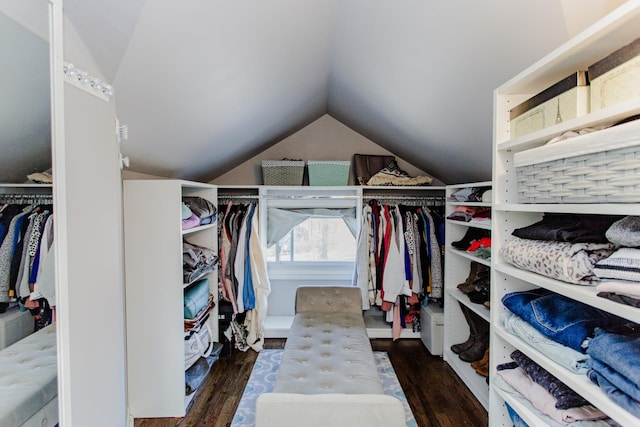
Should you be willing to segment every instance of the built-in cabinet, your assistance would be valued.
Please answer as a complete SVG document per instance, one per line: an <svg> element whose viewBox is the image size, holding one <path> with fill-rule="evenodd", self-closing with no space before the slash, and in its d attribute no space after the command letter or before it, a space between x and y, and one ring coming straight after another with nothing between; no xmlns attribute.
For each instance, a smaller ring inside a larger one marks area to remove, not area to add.
<svg viewBox="0 0 640 427"><path fill-rule="evenodd" d="M494 149L492 234L493 246L491 305L491 377L496 376L496 365L510 361L510 354L517 348L621 425L628 426L640 426L640 420L614 403L584 375L573 374L531 346L504 331L499 322L500 314L505 310L500 301L506 293L541 287L632 321L640 323L640 309L610 301L596 296L594 287L570 284L516 268L502 260L498 253L500 249L510 238L513 230L536 222L547 212L569 213L638 215L638 203L566 204L522 204L518 202L518 186L514 164L514 155L525 150L538 147L568 130L575 130L614 122L640 113L640 98L635 98L517 138L511 138L509 134L509 109L564 77L587 67L637 38L640 33L640 2L630 1L495 90ZM499 388L491 386L489 417L491 426L512 425L504 402L509 403L529 426L545 425L544 421ZM597 134L576 137L573 143L580 144L580 138L593 138L595 142L605 144L616 139L617 128L607 129L607 140L601 140Z"/></svg>
<svg viewBox="0 0 640 427"><path fill-rule="evenodd" d="M217 205L217 188L212 185L176 180L124 180L124 207L127 349L129 412L135 418L184 416L193 394L185 395L185 345L183 293L188 284L183 283L183 240L218 252L217 222L183 230L181 224L182 196L198 196ZM217 283L217 269L206 275L209 280L210 290L216 304L208 319L214 340L218 338L217 305L218 294Z"/></svg>
<svg viewBox="0 0 640 427"><path fill-rule="evenodd" d="M470 298L458 288L458 284L465 282L470 275L472 261L490 268L492 259L478 257L474 253L451 246L452 242L460 241L475 230L483 230L490 234L491 226L491 220L473 220L469 221L446 219L444 285L445 290L444 313L444 339L443 358L451 367L484 407L488 409L489 397L489 388L485 378L477 374L469 362L463 361L451 349L451 345L465 342L472 332L459 304L461 304L473 312L486 322L490 322L490 310L484 304L471 302ZM492 182L477 182L446 186L446 205L445 214L448 218L458 207L464 206L472 208L491 208L491 201L457 201L452 198L452 194L463 189L490 187Z"/></svg>

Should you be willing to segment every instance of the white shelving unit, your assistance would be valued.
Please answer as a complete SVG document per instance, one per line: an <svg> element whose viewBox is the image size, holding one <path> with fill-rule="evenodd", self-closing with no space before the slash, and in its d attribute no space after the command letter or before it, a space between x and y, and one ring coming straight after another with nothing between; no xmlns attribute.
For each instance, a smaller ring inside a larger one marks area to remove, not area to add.
<svg viewBox="0 0 640 427"><path fill-rule="evenodd" d="M463 381L482 405L487 409L489 402L489 388L484 377L478 375L468 362L463 361L450 349L451 345L466 341L470 334L470 330L458 303L463 304L489 323L491 311L481 304L472 303L467 295L462 292L457 288L458 284L464 282L469 273L472 261L491 267L491 260L479 258L471 253L451 247L451 242L460 240L470 228L491 230L490 221L480 223L474 222L466 222L446 219L444 286L445 290L444 321L444 339L443 358ZM450 200L450 195L458 189L476 187L490 187L492 182L477 182L446 186L446 208L445 215L449 216L457 206L491 207L491 202L459 202Z"/></svg>
<svg viewBox="0 0 640 427"><path fill-rule="evenodd" d="M509 355L517 348L623 426L640 426L640 419L615 404L585 376L572 373L560 366L533 347L504 331L499 324L499 316L505 309L501 303L502 296L510 292L542 287L633 321L640 322L640 309L596 297L594 288L569 284L522 270L504 262L498 255L499 248L509 239L514 229L531 224L539 220L545 212L638 215L638 204L518 204L516 174L513 161L516 153L540 146L566 131L607 124L640 113L640 99L636 98L518 138L509 139L509 109L575 71L582 70L640 36L640 0L626 3L497 89L494 94L494 149L492 234L493 258L491 300L491 377L495 375L497 365L511 360ZM530 426L544 426L545 422L496 387L491 387L490 396L489 421L491 426L512 425L504 403L508 402ZM590 139L598 135L591 134Z"/></svg>
<svg viewBox="0 0 640 427"><path fill-rule="evenodd" d="M186 286L183 281L182 240L218 251L217 222L187 230L181 230L181 208L182 196L199 196L217 205L217 188L212 185L176 180L124 180L124 207L127 347L129 412L135 418L184 416L193 395L185 395L183 290ZM218 336L217 305L218 292L217 269L207 275L216 304L208 319L215 340Z"/></svg>

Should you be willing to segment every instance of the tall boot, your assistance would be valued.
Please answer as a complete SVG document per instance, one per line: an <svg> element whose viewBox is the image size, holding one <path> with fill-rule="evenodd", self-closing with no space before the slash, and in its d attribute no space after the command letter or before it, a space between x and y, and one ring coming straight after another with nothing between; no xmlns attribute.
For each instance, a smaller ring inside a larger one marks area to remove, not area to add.
<svg viewBox="0 0 640 427"><path fill-rule="evenodd" d="M459 354L460 359L467 362L473 362L482 359L485 352L489 347L489 323L472 311L469 310L471 322L473 326L473 329L476 333L475 342L467 349Z"/></svg>
<svg viewBox="0 0 640 427"><path fill-rule="evenodd" d="M470 269L469 274L465 281L457 285L457 287L460 291L464 293L468 293L469 291L473 290L472 282L476 279L478 267L482 265L474 261L470 261Z"/></svg>
<svg viewBox="0 0 640 427"><path fill-rule="evenodd" d="M459 302L460 307L465 319L469 326L470 334L468 338L465 342L458 344L451 345L451 349L454 353L459 354L463 352L468 350L474 344L475 340L475 334L472 328L472 322L470 316L472 311L463 304Z"/></svg>

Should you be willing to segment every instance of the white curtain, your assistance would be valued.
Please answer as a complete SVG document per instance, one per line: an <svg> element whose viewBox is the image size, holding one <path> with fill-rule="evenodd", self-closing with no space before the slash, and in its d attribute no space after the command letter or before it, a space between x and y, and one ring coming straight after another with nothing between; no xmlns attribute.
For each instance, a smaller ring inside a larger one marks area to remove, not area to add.
<svg viewBox="0 0 640 427"><path fill-rule="evenodd" d="M269 207L267 217L267 247L271 247L290 232L293 228L307 219L312 217L319 218L342 218L355 238L357 230L356 212L356 208L317 208L289 209Z"/></svg>

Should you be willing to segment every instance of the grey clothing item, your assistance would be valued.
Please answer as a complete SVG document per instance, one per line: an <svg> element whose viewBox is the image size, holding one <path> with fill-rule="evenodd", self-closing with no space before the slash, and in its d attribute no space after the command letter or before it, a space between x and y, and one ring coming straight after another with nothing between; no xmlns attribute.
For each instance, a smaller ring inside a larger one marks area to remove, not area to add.
<svg viewBox="0 0 640 427"><path fill-rule="evenodd" d="M640 216L627 216L612 224L606 232L605 237L611 242L622 246L631 247L640 247Z"/></svg>

